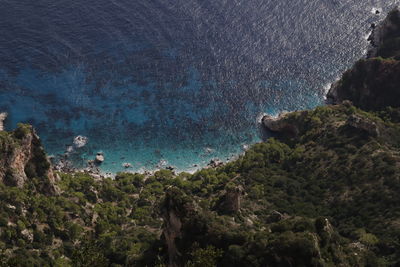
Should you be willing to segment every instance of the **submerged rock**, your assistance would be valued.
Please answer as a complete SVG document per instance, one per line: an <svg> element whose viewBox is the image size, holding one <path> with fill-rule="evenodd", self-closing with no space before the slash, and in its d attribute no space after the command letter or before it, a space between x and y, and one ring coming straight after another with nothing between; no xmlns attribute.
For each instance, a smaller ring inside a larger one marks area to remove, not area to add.
<svg viewBox="0 0 400 267"><path fill-rule="evenodd" d="M205 153L209 154L214 152L214 149L210 148L211 147L207 147L203 150L205 150Z"/></svg>

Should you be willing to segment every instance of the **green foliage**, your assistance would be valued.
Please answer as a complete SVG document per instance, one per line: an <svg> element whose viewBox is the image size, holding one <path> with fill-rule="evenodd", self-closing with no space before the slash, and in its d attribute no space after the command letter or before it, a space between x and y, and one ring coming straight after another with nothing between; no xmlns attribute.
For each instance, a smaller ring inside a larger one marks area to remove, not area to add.
<svg viewBox="0 0 400 267"><path fill-rule="evenodd" d="M218 260L222 257L223 253L223 251L212 246L208 246L205 248L199 248L193 249L195 250L190 253L191 259L184 265L187 267L213 267L217 266L217 264Z"/></svg>

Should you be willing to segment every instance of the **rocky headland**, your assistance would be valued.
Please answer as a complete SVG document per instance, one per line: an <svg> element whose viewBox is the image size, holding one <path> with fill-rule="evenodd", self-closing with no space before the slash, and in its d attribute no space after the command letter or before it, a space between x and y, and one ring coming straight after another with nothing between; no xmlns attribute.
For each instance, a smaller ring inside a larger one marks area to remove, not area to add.
<svg viewBox="0 0 400 267"><path fill-rule="evenodd" d="M398 90L400 82L400 77L399 73L400 69L400 9L394 9L389 14L385 20L373 30L370 38L371 46L366 58L358 61L351 69L344 73L343 77L333 85L328 94L327 97L329 103L340 103L345 100L349 100L356 106L366 110L378 110L387 107L399 107L400 103L398 100L400 96L400 90Z"/></svg>

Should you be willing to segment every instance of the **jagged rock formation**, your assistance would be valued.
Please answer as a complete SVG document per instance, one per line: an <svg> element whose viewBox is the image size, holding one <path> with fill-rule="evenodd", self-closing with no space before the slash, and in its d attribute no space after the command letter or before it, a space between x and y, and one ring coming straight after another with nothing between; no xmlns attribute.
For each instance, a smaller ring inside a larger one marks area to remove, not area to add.
<svg viewBox="0 0 400 267"><path fill-rule="evenodd" d="M43 191L51 194L55 194L59 191L55 183L56 179L51 169L50 163L44 151L39 138L35 132L32 126L20 124L14 132L4 132L0 137L0 180L4 183L11 186L23 187L29 179L36 178L40 178Z"/></svg>
<svg viewBox="0 0 400 267"><path fill-rule="evenodd" d="M4 131L4 122L7 117L8 114L4 112L2 113L0 113L0 131Z"/></svg>
<svg viewBox="0 0 400 267"><path fill-rule="evenodd" d="M365 110L378 110L387 107L399 107L400 89L400 12L398 8L390 12L388 16L379 26L375 28L370 38L371 39L372 47L368 54L367 58L357 62L351 70L347 71L339 81L333 84L327 95L328 102L333 104L340 103L346 100L352 101L354 105Z"/></svg>
<svg viewBox="0 0 400 267"><path fill-rule="evenodd" d="M400 10L397 8L390 12L386 18L377 26L373 30L373 31L368 40L371 42L371 48L368 53L368 58L377 57L388 57L397 56L400 51L397 44L400 44L400 40L398 39L400 36Z"/></svg>

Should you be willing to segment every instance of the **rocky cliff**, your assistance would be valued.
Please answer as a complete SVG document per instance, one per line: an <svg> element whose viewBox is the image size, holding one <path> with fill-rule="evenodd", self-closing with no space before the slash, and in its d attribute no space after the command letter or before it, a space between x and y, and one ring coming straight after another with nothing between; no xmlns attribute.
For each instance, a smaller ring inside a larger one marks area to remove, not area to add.
<svg viewBox="0 0 400 267"><path fill-rule="evenodd" d="M327 96L328 102L333 103L340 103L345 100L350 100L356 106L366 110L379 110L388 107L399 107L400 105L400 76L400 10L397 8L390 12L386 19L378 26L374 30L371 36L371 48L366 59L362 59L355 64L352 69L348 70L339 81L333 84Z"/></svg>
<svg viewBox="0 0 400 267"><path fill-rule="evenodd" d="M39 138L35 132L32 126L28 125L20 124L16 130L11 132L0 131L0 181L7 185L12 186L23 187L29 179L37 179L39 189L49 194L55 194L59 191L55 183L56 178L51 169L49 161L44 151Z"/></svg>
<svg viewBox="0 0 400 267"><path fill-rule="evenodd" d="M373 29L373 31L368 40L370 41L372 46L368 52L367 58L380 57L386 58L391 57L396 57L400 55L400 51L399 47L400 41L400 11L397 7L389 13L385 20L381 22L378 26Z"/></svg>

